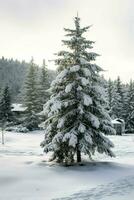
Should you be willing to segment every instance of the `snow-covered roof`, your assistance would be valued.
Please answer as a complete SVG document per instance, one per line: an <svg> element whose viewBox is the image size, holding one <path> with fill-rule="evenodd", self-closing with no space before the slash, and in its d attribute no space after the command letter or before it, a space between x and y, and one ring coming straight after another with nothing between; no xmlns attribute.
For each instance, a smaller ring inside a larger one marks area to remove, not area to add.
<svg viewBox="0 0 134 200"><path fill-rule="evenodd" d="M124 123L124 120L119 118L117 118L111 121L113 124L120 124Z"/></svg>
<svg viewBox="0 0 134 200"><path fill-rule="evenodd" d="M13 105L12 103L12 109L10 109L14 112L22 112L26 111L27 108L21 104L14 103Z"/></svg>
<svg viewBox="0 0 134 200"><path fill-rule="evenodd" d="M113 124L121 124L121 122L120 122L115 119L111 121Z"/></svg>

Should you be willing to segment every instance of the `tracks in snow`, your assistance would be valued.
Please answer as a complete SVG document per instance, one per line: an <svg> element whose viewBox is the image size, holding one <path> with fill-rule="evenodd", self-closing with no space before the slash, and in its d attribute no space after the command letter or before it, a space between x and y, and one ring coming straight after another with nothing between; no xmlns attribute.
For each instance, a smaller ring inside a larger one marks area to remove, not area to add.
<svg viewBox="0 0 134 200"><path fill-rule="evenodd" d="M105 185L99 185L99 186L88 190L84 190L74 194L69 197L60 198L52 199L55 200L98 200L109 199L111 197L116 197L114 198L121 196L119 197L126 195L130 193L134 190L134 176L129 176L122 179L117 180L116 182L112 182Z"/></svg>

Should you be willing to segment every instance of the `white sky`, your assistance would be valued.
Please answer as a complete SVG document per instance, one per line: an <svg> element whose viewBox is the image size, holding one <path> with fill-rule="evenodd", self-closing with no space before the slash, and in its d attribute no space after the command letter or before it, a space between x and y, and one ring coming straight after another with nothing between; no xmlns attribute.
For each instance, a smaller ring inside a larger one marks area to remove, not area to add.
<svg viewBox="0 0 134 200"><path fill-rule="evenodd" d="M85 26L93 24L93 26L87 35L88 39L96 41L94 50L102 56L97 59L97 63L106 70L105 76L113 79L120 75L123 81L129 81L130 78L133 78L134 72L134 0L0 0L0 57L3 56L9 58L16 58L20 60L25 59L26 61L30 61L32 55L34 58L36 63L40 64L43 58L49 59L53 59L53 54L62 49L61 48L61 41L64 37L63 27L71 28L73 25L73 19L78 11L81 18L81 24ZM51 69L55 66L51 63L47 63Z"/></svg>

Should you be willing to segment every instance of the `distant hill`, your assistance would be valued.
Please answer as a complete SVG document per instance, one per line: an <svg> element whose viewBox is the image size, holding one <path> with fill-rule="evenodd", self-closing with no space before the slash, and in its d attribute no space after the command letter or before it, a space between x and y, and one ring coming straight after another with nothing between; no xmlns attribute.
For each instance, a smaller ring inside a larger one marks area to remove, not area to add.
<svg viewBox="0 0 134 200"><path fill-rule="evenodd" d="M10 87L11 95L13 103L17 101L17 97L20 93L21 88L23 88L24 83L27 72L29 68L30 64L25 62L26 61L19 62L21 61L11 59L7 59L3 57L0 60L0 90L7 85ZM51 70L48 70L48 71L50 82L55 78L56 72ZM40 67L37 67L39 71L40 71Z"/></svg>

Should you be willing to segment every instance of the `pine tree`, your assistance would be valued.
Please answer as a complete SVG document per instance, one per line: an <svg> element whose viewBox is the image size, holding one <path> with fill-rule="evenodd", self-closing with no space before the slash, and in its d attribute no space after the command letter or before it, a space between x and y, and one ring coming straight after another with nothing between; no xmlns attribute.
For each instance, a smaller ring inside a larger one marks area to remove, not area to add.
<svg viewBox="0 0 134 200"><path fill-rule="evenodd" d="M43 60L43 63L40 76L39 79L39 86L38 90L39 106L39 110L41 111L43 110L43 106L47 101L49 97L49 95L47 91L47 90L50 86L48 75L48 69L47 71L45 60Z"/></svg>
<svg viewBox="0 0 134 200"><path fill-rule="evenodd" d="M125 115L124 110L125 106L124 93L123 86L121 82L120 77L118 77L114 84L113 94L112 107L112 111L113 117L120 118L124 119L125 116L123 115Z"/></svg>
<svg viewBox="0 0 134 200"><path fill-rule="evenodd" d="M11 122L13 118L13 114L11 110L11 99L10 95L9 88L10 87L6 86L3 91L1 95L0 106L0 121L3 122Z"/></svg>
<svg viewBox="0 0 134 200"><path fill-rule="evenodd" d="M124 112L123 114L124 108L124 94L123 85L121 81L119 76L118 75L117 82L117 93L118 93L120 97L119 101L120 107L120 112L119 110L120 117L124 118Z"/></svg>
<svg viewBox="0 0 134 200"><path fill-rule="evenodd" d="M134 83L131 79L129 86L127 97L126 114L127 112L126 117L126 127L127 131L132 132L134 131Z"/></svg>
<svg viewBox="0 0 134 200"><path fill-rule="evenodd" d="M26 113L25 126L30 130L34 130L32 129L38 128L39 120L38 116L37 116L39 105L38 99L37 86L37 70L36 66L33 61L33 59L32 58L31 63L27 77L25 84L25 102L24 102L26 107L27 107Z"/></svg>
<svg viewBox="0 0 134 200"><path fill-rule="evenodd" d="M107 92L107 98L109 113L111 117L113 115L112 110L112 104L114 96L114 85L112 80L110 78L107 83L106 94Z"/></svg>
<svg viewBox="0 0 134 200"><path fill-rule="evenodd" d="M80 28L80 18L76 16L75 21L75 29L64 29L66 33L66 37L71 38L68 40L62 40L63 44L71 51L60 51L58 54L58 58L55 63L58 64L58 75L54 81L52 82L50 90L51 90L52 94L49 101L45 104L44 111L47 115L47 119L44 124L45 134L45 138L41 145L44 149L45 152L53 151L53 158L59 162L64 163L73 163L76 154L77 162L81 162L81 153L85 153L90 157L97 151L100 153L105 153L110 156L114 156L110 148L114 146L109 139L104 134L114 134L115 132L111 124L110 118L108 114L104 108L105 104L104 94L105 94L101 85L101 78L98 73L103 70L100 67L93 63L98 55L98 54L91 52L90 51L94 42L88 40L82 35L88 31L89 27Z"/></svg>

